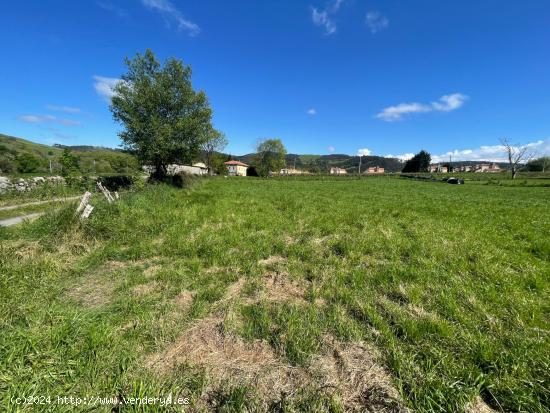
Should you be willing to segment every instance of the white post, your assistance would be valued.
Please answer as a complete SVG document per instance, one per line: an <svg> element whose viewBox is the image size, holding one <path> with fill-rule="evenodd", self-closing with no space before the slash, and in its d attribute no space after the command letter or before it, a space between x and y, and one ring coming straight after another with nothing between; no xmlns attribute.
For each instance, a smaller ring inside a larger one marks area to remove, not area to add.
<svg viewBox="0 0 550 413"><path fill-rule="evenodd" d="M94 207L89 204L87 204L81 216L81 219L85 219L89 217L94 208Z"/></svg>
<svg viewBox="0 0 550 413"><path fill-rule="evenodd" d="M92 194L88 191L86 191L82 198L80 203L76 211L78 213L84 209L88 204L90 198Z"/></svg>

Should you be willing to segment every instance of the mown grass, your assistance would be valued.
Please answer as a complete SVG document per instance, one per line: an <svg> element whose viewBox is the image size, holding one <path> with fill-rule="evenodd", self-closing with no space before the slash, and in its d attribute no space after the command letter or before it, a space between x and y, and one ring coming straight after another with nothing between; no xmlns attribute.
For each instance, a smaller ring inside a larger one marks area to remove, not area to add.
<svg viewBox="0 0 550 413"><path fill-rule="evenodd" d="M550 412L549 363L550 191L544 188L504 187L485 185L452 185L378 177L365 179L209 179L189 192L160 185L124 195L121 201L111 206L99 201L89 222L80 223L69 207L17 228L0 230L0 392L5 410L37 411L36 406L14 406L10 396L50 395L149 396L180 394L196 402L208 386L209 376L194 366L175 366L169 375L158 375L143 360L174 342L194 322L224 303L224 294L240 277L247 280L244 292L252 294L266 269L261 260L279 256L278 269L307 286L302 300L243 302L237 306L235 331L246 340L262 339L291 366L306 366L322 349L326 333L343 341L366 341L378 346L395 383L409 407L421 412L460 412L478 395L496 411ZM254 388L228 385L212 393L211 407L220 411L255 411L260 405ZM275 411L341 411L338 400L317 389L304 389L293 399L281 400ZM183 291L194 291L192 304L187 311L177 311L173 300ZM167 411L159 406L127 407L125 411ZM57 406L52 411L90 411L90 407ZM136 293L142 286L152 286L143 293ZM96 409L110 412L111 406Z"/></svg>

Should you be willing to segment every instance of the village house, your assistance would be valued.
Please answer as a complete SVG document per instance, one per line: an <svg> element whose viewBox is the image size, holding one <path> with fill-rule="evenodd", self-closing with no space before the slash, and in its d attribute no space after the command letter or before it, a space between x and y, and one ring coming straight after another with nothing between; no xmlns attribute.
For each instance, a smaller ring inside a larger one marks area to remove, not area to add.
<svg viewBox="0 0 550 413"><path fill-rule="evenodd" d="M228 171L228 175L233 176L246 176L249 165L246 164L242 162L238 161L231 160L224 163L226 166Z"/></svg>
<svg viewBox="0 0 550 413"><path fill-rule="evenodd" d="M499 172L502 170L501 169L498 165L494 163L488 164L484 163L486 164L479 164L474 166L474 172L487 172L492 173Z"/></svg>
<svg viewBox="0 0 550 413"><path fill-rule="evenodd" d="M448 173L448 168L447 166L443 166L439 164L430 164L428 170L431 173Z"/></svg>
<svg viewBox="0 0 550 413"><path fill-rule="evenodd" d="M365 173L370 174L383 174L384 172L384 168L382 167L377 166L373 167L369 167Z"/></svg>
<svg viewBox="0 0 550 413"><path fill-rule="evenodd" d="M329 173L332 175L340 175L347 174L347 173L346 169L335 167L331 167Z"/></svg>

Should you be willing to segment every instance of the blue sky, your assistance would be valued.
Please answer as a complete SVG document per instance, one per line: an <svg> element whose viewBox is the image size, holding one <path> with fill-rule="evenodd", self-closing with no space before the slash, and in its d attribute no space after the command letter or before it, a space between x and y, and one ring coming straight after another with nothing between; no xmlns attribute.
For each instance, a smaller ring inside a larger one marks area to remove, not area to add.
<svg viewBox="0 0 550 413"><path fill-rule="evenodd" d="M237 155L251 152L258 138L280 137L291 153L332 153L392 155L404 156L424 148L443 159L452 150L456 159L500 159L499 138L507 137L514 142L531 145L537 154L550 153L550 1L520 1L362 0L292 0L280 1L144 0L35 1L1 2L0 13L4 18L0 30L1 63L0 68L0 132L44 143L83 144L118 147L117 129L108 109L109 85L124 72L123 58L150 47L160 60L174 56L192 65L194 86L206 91L214 111L214 124L230 139L227 151Z"/></svg>

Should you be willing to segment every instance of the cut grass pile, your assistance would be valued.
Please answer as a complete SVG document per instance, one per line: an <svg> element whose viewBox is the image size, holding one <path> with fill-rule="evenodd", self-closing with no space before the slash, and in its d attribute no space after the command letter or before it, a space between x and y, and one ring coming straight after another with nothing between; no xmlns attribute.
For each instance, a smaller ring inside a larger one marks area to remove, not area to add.
<svg viewBox="0 0 550 413"><path fill-rule="evenodd" d="M500 411L550 412L549 367L550 190L543 188L454 185L377 177L370 179L208 179L190 192L163 186L151 186L138 193L127 193L116 205L98 204L89 221L79 225L70 207L17 228L0 230L0 396L7 411L35 411L37 406L14 406L11 396L68 395L114 397L156 397L171 394L190 398L194 410L314 412L363 411ZM111 406L57 406L54 411L110 411ZM126 406L125 411L144 411L144 407ZM166 411L156 404L145 411Z"/></svg>

